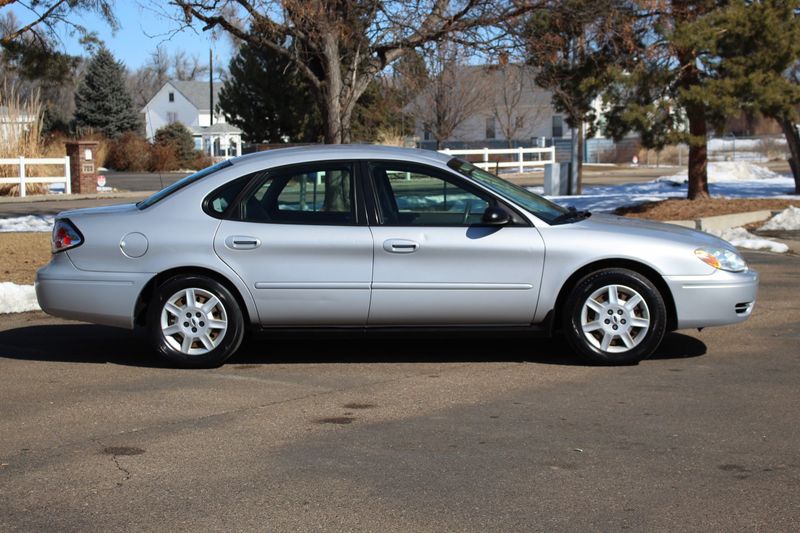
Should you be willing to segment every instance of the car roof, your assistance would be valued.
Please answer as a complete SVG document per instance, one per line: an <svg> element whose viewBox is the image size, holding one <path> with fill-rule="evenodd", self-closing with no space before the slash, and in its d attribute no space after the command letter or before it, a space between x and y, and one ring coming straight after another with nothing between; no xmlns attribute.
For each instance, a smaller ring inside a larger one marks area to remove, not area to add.
<svg viewBox="0 0 800 533"><path fill-rule="evenodd" d="M446 164L452 156L429 150L388 146L372 145L344 144L342 145L311 145L295 147L273 149L237 157L231 160L234 165L245 163L278 163L278 160L289 159L296 161L304 160L365 159L384 159Z"/></svg>

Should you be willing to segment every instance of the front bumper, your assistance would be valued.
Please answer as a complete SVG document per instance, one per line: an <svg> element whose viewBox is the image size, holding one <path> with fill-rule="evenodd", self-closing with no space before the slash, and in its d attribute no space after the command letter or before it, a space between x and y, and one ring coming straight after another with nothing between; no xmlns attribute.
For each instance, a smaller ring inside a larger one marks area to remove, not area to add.
<svg viewBox="0 0 800 533"><path fill-rule="evenodd" d="M144 273L125 273L86 271L77 269L65 252L54 255L51 261L37 272L35 286L38 301L41 308L48 314L63 318L132 329L134 325L134 314L136 302L143 288L154 274Z"/></svg>
<svg viewBox="0 0 800 533"><path fill-rule="evenodd" d="M732 273L719 270L708 276L665 276L664 278L672 293L676 308L678 329L707 327L738 323L744 321L750 316L756 300L759 278L757 272L749 270L741 273Z"/></svg>

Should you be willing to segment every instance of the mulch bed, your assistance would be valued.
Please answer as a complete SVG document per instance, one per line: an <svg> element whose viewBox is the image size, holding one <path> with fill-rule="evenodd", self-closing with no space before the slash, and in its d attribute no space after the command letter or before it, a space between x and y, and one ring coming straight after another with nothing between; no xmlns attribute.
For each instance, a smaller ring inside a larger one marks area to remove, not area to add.
<svg viewBox="0 0 800 533"><path fill-rule="evenodd" d="M694 200L682 199L669 199L662 201L643 204L636 206L619 208L613 213L623 216L657 220L691 220L703 217L762 210L770 210L777 211L785 209L791 205L800 206L800 200L784 199L735 199L711 198Z"/></svg>

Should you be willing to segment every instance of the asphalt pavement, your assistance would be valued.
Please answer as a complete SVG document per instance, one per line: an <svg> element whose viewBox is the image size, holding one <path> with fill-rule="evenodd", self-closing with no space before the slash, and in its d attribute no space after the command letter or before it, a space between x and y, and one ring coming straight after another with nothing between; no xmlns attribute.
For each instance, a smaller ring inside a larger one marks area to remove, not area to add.
<svg viewBox="0 0 800 533"><path fill-rule="evenodd" d="M754 316L741 325L670 334L655 357L638 365L606 368L588 365L570 353L562 340L406 340L252 339L224 368L188 372L165 367L149 353L142 334L50 318L40 313L5 315L0 327L0 531L717 531L797 531L800 527L800 361L799 256L749 253L746 258L763 276Z"/></svg>

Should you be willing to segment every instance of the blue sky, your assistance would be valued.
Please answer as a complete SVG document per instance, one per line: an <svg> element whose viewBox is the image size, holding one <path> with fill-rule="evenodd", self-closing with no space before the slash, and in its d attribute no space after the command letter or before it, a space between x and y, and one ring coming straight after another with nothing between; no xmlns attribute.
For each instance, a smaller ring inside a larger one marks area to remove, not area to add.
<svg viewBox="0 0 800 533"><path fill-rule="evenodd" d="M213 49L215 64L227 64L231 55L231 47L226 37L213 39L209 32L203 32L201 25L195 24L193 29L185 29L176 33L181 24L176 20L171 20L169 16L176 16L177 11L163 3L165 7L158 7L156 2L133 0L116 0L115 8L120 27L114 34L106 22L93 13L80 13L71 17L73 21L97 33L116 57L124 62L129 69L133 70L143 65L156 47L161 46L170 51L183 50L189 55L196 55L205 63L208 59L209 48ZM61 46L66 52L77 55L82 55L86 53L77 36L72 36L66 31L60 31ZM32 13L18 5L9 9L22 21L27 22L33 18Z"/></svg>

